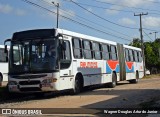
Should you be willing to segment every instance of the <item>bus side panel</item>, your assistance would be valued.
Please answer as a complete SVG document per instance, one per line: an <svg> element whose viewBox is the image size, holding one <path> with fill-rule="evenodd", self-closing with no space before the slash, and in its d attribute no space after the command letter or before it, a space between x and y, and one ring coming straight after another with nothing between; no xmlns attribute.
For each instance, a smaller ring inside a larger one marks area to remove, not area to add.
<svg viewBox="0 0 160 117"><path fill-rule="evenodd" d="M137 62L136 65L139 75L139 78L142 78L144 75L143 62Z"/></svg>
<svg viewBox="0 0 160 117"><path fill-rule="evenodd" d="M8 72L8 63L0 63L0 67L1 65L0 69L0 73L2 73L3 79L3 81L8 81L8 74L7 76Z"/></svg>
<svg viewBox="0 0 160 117"><path fill-rule="evenodd" d="M107 61L105 59L103 62L103 74L104 72L103 77L103 83L107 83L112 82L112 77L111 73L107 73Z"/></svg>
<svg viewBox="0 0 160 117"><path fill-rule="evenodd" d="M135 67L134 62L126 62L126 71L127 75L126 80L135 79Z"/></svg>
<svg viewBox="0 0 160 117"><path fill-rule="evenodd" d="M83 76L84 80L84 86L87 86L97 84L101 84L102 82L102 63L100 61L94 60L95 61L91 60L84 60L86 61L82 60L84 61L79 61L79 65L77 65L78 67L78 72L81 72Z"/></svg>

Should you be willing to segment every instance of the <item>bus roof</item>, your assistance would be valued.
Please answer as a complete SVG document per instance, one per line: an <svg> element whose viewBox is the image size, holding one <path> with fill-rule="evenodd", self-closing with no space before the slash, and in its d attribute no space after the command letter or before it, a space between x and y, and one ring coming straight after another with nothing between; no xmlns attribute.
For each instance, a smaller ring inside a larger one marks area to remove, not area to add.
<svg viewBox="0 0 160 117"><path fill-rule="evenodd" d="M110 40L100 38L87 35L79 33L66 30L62 29L57 29L57 31L58 33L70 36L77 37L78 38L85 39L93 41L101 42L104 43L102 42L115 45L118 43L112 41L108 41Z"/></svg>
<svg viewBox="0 0 160 117"><path fill-rule="evenodd" d="M123 45L124 49L125 48L136 50L141 51L141 48L133 47L134 46Z"/></svg>
<svg viewBox="0 0 160 117"><path fill-rule="evenodd" d="M104 43L102 42L115 45L117 44L117 42L106 40L108 39L104 39L100 38L91 36L79 33L66 30L62 29L57 29L57 32L65 35L76 37L89 40L101 42ZM129 49L133 49L136 50L141 51L141 49L136 47L130 46L123 44L124 47Z"/></svg>

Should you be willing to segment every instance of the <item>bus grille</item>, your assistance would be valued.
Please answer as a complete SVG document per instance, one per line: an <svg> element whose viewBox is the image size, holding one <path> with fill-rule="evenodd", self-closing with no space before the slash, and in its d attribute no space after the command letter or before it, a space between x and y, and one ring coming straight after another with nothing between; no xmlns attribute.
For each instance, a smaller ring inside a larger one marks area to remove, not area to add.
<svg viewBox="0 0 160 117"><path fill-rule="evenodd" d="M20 81L19 84L22 85L35 85L40 84L40 81Z"/></svg>

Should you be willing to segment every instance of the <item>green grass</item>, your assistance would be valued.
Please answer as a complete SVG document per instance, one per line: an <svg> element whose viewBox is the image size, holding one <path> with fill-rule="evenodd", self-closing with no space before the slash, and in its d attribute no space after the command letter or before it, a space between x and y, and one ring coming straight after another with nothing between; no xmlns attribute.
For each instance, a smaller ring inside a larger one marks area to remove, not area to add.
<svg viewBox="0 0 160 117"><path fill-rule="evenodd" d="M156 78L160 78L160 74L153 74L151 75L147 75L143 77L143 79Z"/></svg>

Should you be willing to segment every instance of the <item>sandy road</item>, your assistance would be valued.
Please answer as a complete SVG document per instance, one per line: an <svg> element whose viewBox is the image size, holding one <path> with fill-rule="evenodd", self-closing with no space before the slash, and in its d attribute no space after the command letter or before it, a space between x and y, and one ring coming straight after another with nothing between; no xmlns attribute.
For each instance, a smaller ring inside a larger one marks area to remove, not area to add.
<svg viewBox="0 0 160 117"><path fill-rule="evenodd" d="M131 108L138 107L140 103L141 103L155 99L160 101L160 78L154 78L150 79L144 79L140 80L138 84L130 84L126 81L124 82L120 82L114 89L101 87L102 88L94 88L94 89L83 92L81 94L72 96L66 93L58 94L53 94L49 96L46 96L43 98L38 99L33 96L29 97L31 98L26 100L25 99L20 101L21 102L15 102L9 101L0 105L0 107L19 108L123 108L127 107Z"/></svg>

